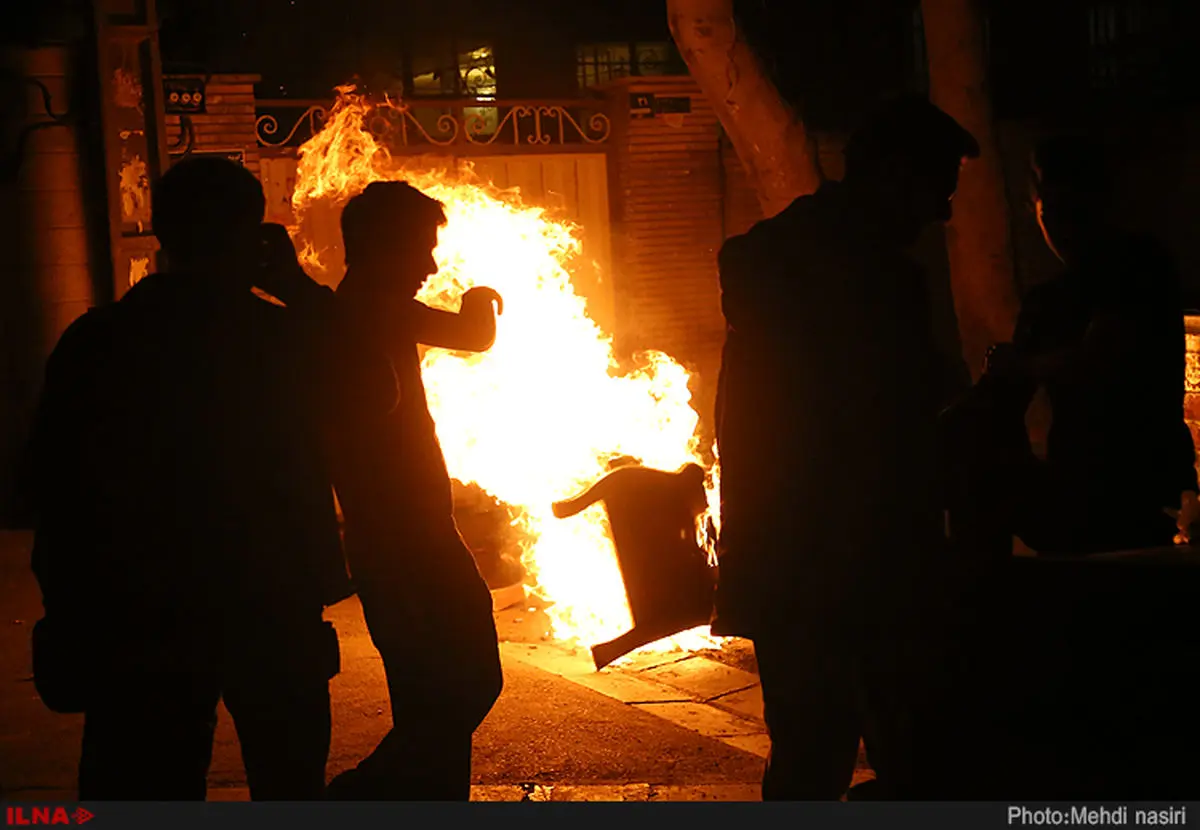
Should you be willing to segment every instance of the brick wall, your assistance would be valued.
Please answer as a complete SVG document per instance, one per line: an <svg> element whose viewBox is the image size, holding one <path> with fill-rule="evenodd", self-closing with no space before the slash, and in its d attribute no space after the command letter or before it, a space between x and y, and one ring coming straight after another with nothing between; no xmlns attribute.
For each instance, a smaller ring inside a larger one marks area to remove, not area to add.
<svg viewBox="0 0 1200 830"><path fill-rule="evenodd" d="M260 170L260 156L255 126L256 118L254 86L260 79L255 75L213 75L205 86L206 112L185 116L190 122L194 137L190 149L192 153L242 153L245 166L258 176ZM186 123L180 115L168 115L166 119L168 141L173 148L187 139L183 138Z"/></svg>
<svg viewBox="0 0 1200 830"><path fill-rule="evenodd" d="M724 335L717 280L716 253L724 238L723 177L717 116L690 78L631 78L612 84L606 91L612 101L613 128L609 188L612 222L617 347L625 354L648 347L666 351L694 372L697 409L708 419ZM640 119L631 115L631 95L651 95L665 108L687 108L687 112L660 112Z"/></svg>
<svg viewBox="0 0 1200 830"><path fill-rule="evenodd" d="M693 371L695 402L709 428L725 328L721 312L716 256L724 239L747 230L762 217L757 199L707 100L689 77L624 79L607 87L613 121L609 190L612 218L617 345L625 355L643 348L663 349ZM841 177L841 138L830 134L818 139L822 168L831 179ZM646 118L633 113L633 96L643 95L674 103ZM686 112L677 112L680 98L687 100Z"/></svg>

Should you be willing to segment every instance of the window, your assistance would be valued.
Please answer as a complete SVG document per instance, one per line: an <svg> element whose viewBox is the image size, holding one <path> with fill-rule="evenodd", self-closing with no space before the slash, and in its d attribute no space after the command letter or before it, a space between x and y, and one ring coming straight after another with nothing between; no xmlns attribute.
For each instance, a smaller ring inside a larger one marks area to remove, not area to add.
<svg viewBox="0 0 1200 830"><path fill-rule="evenodd" d="M580 87L585 88L632 75L632 63L628 44L606 44L580 47L578 51L578 78Z"/></svg>
<svg viewBox="0 0 1200 830"><path fill-rule="evenodd" d="M1183 7L1183 3L1164 0L1111 0L1092 4L1087 7L1087 25L1091 55L1090 66L1092 88L1110 91L1147 93L1165 92L1183 82L1183 76L1171 67L1191 47L1185 46L1185 28L1177 20Z"/></svg>
<svg viewBox="0 0 1200 830"><path fill-rule="evenodd" d="M466 96L482 101L496 99L497 89L494 57L490 47L484 46L469 51L459 56L458 67L462 82L462 89Z"/></svg>
<svg viewBox="0 0 1200 830"><path fill-rule="evenodd" d="M487 45L478 45L463 51L453 48L447 49L445 58L440 59L441 66L413 76L413 97L467 99L480 103L496 101L497 85L493 49ZM499 110L494 106L462 107L461 114L463 127L478 135L490 135L497 130L499 122ZM414 117L432 135L439 135L444 129L437 119L452 112L448 109L442 110L423 107L414 110Z"/></svg>
<svg viewBox="0 0 1200 830"><path fill-rule="evenodd" d="M473 99L478 102L495 102L497 95L497 85L493 50L488 46L481 46L459 55L458 65L461 82L460 87L465 97ZM464 127L479 135L493 135L498 128L501 114L496 106L485 107L465 107L462 112Z"/></svg>
<svg viewBox="0 0 1200 830"><path fill-rule="evenodd" d="M490 46L483 45L455 54L452 50L440 61L441 65L413 76L413 93L418 96L470 97L480 100L494 100L497 93L496 77L493 52Z"/></svg>
<svg viewBox="0 0 1200 830"><path fill-rule="evenodd" d="M580 88L586 88L621 78L633 76L655 76L685 74L687 70L673 43L609 43L580 46L577 51L577 75Z"/></svg>

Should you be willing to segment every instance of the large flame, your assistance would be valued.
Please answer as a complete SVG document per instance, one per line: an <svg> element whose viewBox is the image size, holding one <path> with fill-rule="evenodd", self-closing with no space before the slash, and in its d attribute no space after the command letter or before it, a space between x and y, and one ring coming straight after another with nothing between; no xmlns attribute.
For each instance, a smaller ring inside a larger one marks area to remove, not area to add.
<svg viewBox="0 0 1200 830"><path fill-rule="evenodd" d="M574 495L603 476L613 455L629 455L652 467L672 471L691 461L705 464L685 369L662 352L644 354L640 367L622 373L614 356L612 340L588 315L585 301L572 287L570 272L581 250L578 229L522 202L516 192L501 192L475 179L469 168L439 173L400 165L366 127L379 107L394 107L390 102L372 103L344 87L322 130L301 148L293 200L298 222L316 202L343 203L373 181L403 179L445 205L448 220L434 254L440 269L421 289L419 300L454 311L463 292L474 285L497 288L505 302L494 347L486 353L465 357L434 349L426 353L423 366L430 406L451 475L462 483L474 484L518 511L524 563L536 580L535 591L551 603L548 609L555 638L595 645L627 631L632 622L603 510L595 506L573 520L552 517L551 503ZM702 628L647 647L655 650L710 647L717 642ZM309 264L319 264L312 245L298 239ZM713 469L709 505L716 505L716 478ZM702 525L697 532L700 543L709 544Z"/></svg>

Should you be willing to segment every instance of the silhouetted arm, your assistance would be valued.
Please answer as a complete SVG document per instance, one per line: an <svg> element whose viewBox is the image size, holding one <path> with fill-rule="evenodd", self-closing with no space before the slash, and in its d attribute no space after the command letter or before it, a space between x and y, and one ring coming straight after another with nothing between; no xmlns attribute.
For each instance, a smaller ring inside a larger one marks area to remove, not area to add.
<svg viewBox="0 0 1200 830"><path fill-rule="evenodd" d="M89 417L96 417L86 391L108 337L96 333L98 312L89 312L66 329L47 361L41 393L19 465L17 484L20 520L37 531L31 566L41 589L45 611L58 613L76 606L90 587L80 556L90 548L83 543L91 527L88 516L97 495L89 490L90 479L79 463L86 455L85 443Z"/></svg>
<svg viewBox="0 0 1200 830"><path fill-rule="evenodd" d="M496 335L496 314L502 311L502 301L499 294L488 288L477 287L469 290L463 297L460 311L456 313L434 308L413 300L409 308L410 319L405 330L413 334L418 344L457 351L480 352L488 350L494 343Z"/></svg>

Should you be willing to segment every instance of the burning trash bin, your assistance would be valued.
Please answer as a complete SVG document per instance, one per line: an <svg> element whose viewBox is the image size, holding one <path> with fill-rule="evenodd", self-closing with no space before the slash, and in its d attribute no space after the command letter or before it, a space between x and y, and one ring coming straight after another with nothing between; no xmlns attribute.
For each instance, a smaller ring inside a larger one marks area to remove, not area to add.
<svg viewBox="0 0 1200 830"><path fill-rule="evenodd" d="M626 633L591 648L596 669L600 669L629 652L656 641L711 622L717 569L697 540L697 521L707 510L704 470L698 464L688 464L675 473L635 465L623 466L605 476L577 497L553 504L553 513L560 520L577 515L598 501L604 503L634 626Z"/></svg>

